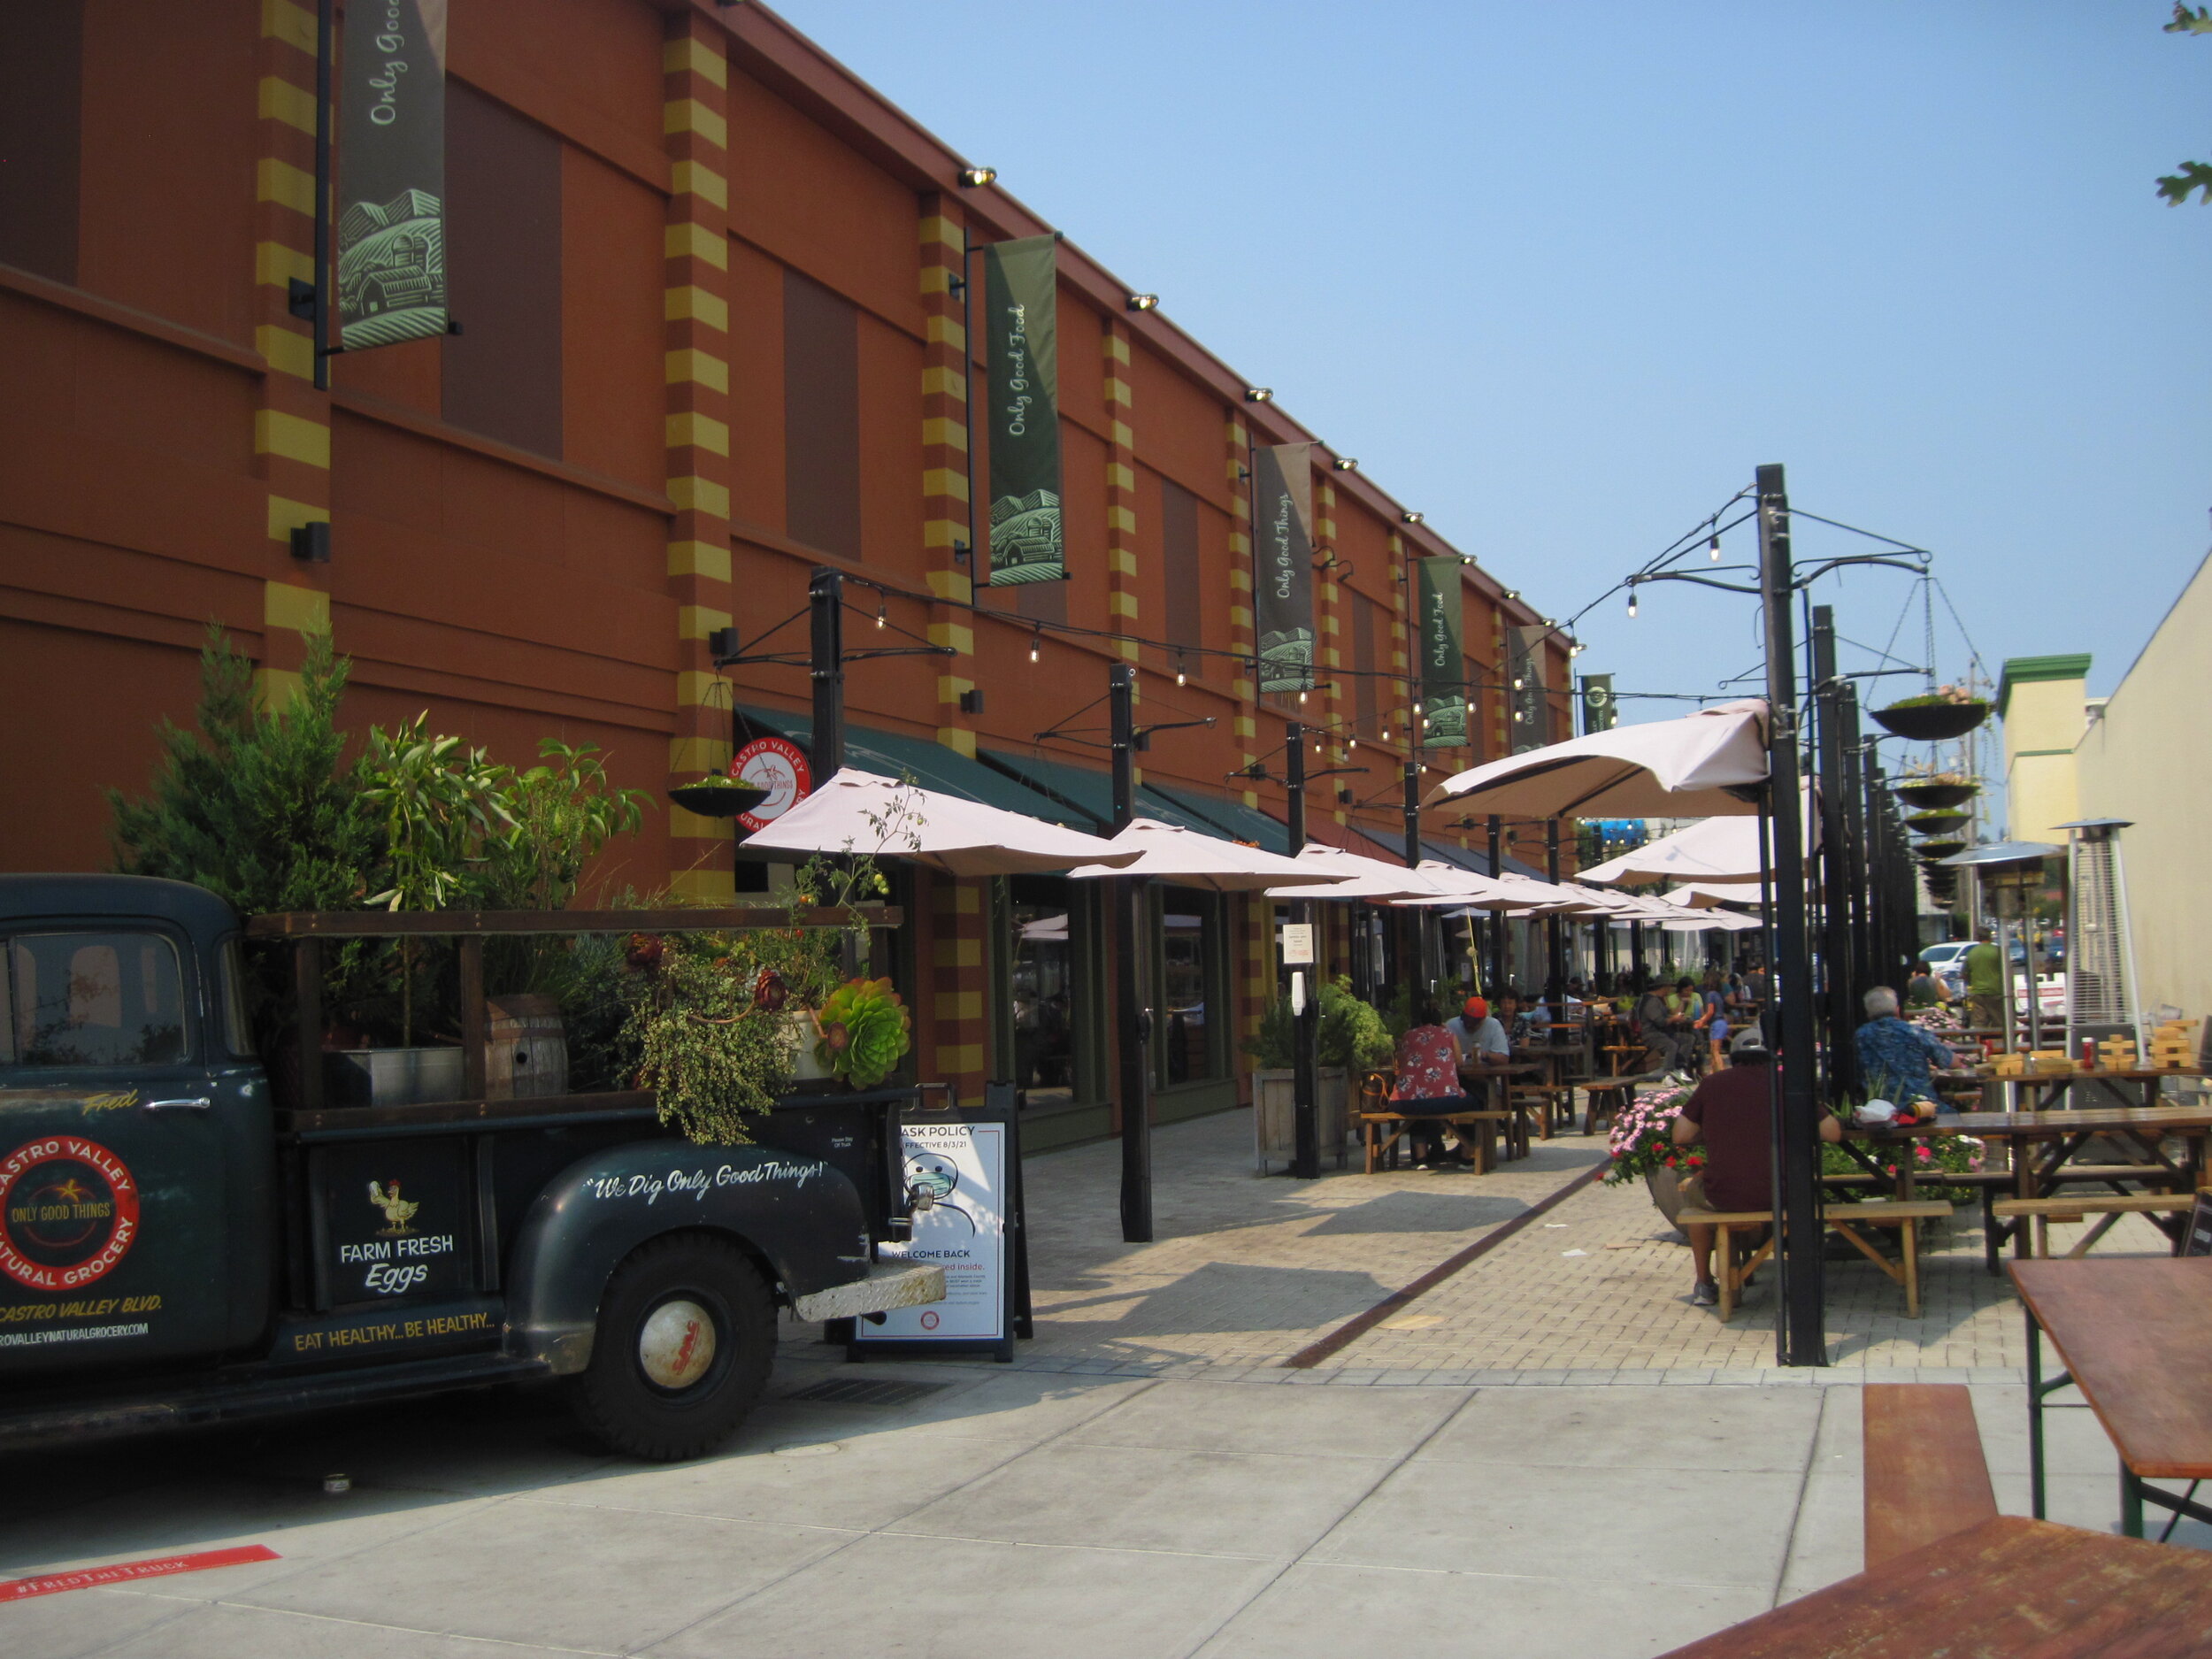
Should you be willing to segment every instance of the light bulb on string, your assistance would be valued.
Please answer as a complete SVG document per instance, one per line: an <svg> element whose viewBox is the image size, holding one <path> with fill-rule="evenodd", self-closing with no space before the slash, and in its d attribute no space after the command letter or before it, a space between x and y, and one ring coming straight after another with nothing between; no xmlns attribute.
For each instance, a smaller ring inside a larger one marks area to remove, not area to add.
<svg viewBox="0 0 2212 1659"><path fill-rule="evenodd" d="M1178 651L1176 662L1176 682L1179 687L1183 687L1187 684L1187 670L1183 654Z"/></svg>
<svg viewBox="0 0 2212 1659"><path fill-rule="evenodd" d="M1632 589L1627 603L1627 615L1630 619L1635 619L1638 614L1638 605L1635 595Z"/></svg>
<svg viewBox="0 0 2212 1659"><path fill-rule="evenodd" d="M1039 663L1040 659L1041 628L1038 627L1033 631L1033 638L1029 651L1029 660L1033 664Z"/></svg>
<svg viewBox="0 0 2212 1659"><path fill-rule="evenodd" d="M887 603L879 601L879 611L874 626L879 632L887 627Z"/></svg>
<svg viewBox="0 0 2212 1659"><path fill-rule="evenodd" d="M1721 542L1717 532L1710 539L1709 544L1709 559L1717 564L1722 557Z"/></svg>

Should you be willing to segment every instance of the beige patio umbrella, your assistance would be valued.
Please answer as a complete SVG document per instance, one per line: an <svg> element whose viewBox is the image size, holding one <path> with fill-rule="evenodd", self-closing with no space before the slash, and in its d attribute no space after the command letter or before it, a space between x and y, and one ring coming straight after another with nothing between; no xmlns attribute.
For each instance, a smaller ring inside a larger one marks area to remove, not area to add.
<svg viewBox="0 0 2212 1659"><path fill-rule="evenodd" d="M1759 882L1735 883L1693 883L1678 887L1663 895L1665 902L1686 909L1708 910L1725 904L1759 904L1763 899L1763 887Z"/></svg>
<svg viewBox="0 0 2212 1659"><path fill-rule="evenodd" d="M1732 703L1677 719L1617 727L1509 757L1453 775L1432 790L1425 805L1449 801L1491 813L1542 818L1585 817L1673 817L1755 814L1767 775L1766 733L1768 706L1763 699Z"/></svg>
<svg viewBox="0 0 2212 1659"><path fill-rule="evenodd" d="M1757 883L1764 863L1757 819L1728 815L1708 818L1581 872L1583 881L1619 885L1671 883ZM1817 816L1809 785L1801 819L1809 859L1817 846Z"/></svg>
<svg viewBox="0 0 2212 1659"><path fill-rule="evenodd" d="M956 877L1053 872L1078 865L1118 866L1136 862L1137 851L1040 819L846 767L744 842L748 849L801 853L849 854L894 856Z"/></svg>
<svg viewBox="0 0 2212 1659"><path fill-rule="evenodd" d="M1383 861L1318 842L1309 842L1292 861L1338 878L1337 884L1321 890L1306 884L1267 889L1268 896L1285 899L1316 898L1375 901L1436 896L1440 889L1425 875Z"/></svg>
<svg viewBox="0 0 2212 1659"><path fill-rule="evenodd" d="M1269 853L1253 847L1144 818L1137 818L1105 844L1118 856L1080 865L1068 872L1071 879L1115 876L1149 877L1174 885L1225 892L1288 887L1300 889L1299 897L1324 896L1310 890L1334 887L1340 879L1312 864Z"/></svg>
<svg viewBox="0 0 2212 1659"><path fill-rule="evenodd" d="M1547 884L1527 882L1522 877L1493 878L1439 860L1424 860L1412 872L1431 883L1434 892L1394 901L1401 907L1443 910L1471 909L1508 913L1528 905L1565 896ZM1540 894L1529 892L1527 887L1541 889Z"/></svg>

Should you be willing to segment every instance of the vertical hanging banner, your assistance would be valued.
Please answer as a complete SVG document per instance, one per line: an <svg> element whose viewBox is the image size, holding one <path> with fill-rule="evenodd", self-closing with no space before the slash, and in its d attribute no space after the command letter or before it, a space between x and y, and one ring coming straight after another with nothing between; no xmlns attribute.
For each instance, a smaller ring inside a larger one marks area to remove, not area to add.
<svg viewBox="0 0 2212 1659"><path fill-rule="evenodd" d="M449 0L352 0L347 8L338 89L337 310L342 349L350 351L446 334L449 322L444 259L444 69Z"/></svg>
<svg viewBox="0 0 2212 1659"><path fill-rule="evenodd" d="M1469 741L1463 647L1463 560L1455 557L1423 557L1417 562L1418 609L1417 632L1423 719L1420 747L1426 749L1463 746Z"/></svg>
<svg viewBox="0 0 2212 1659"><path fill-rule="evenodd" d="M1543 642L1552 630L1541 626L1516 626L1508 630L1509 676L1513 718L1511 733L1513 752L1518 754L1544 747L1551 741L1549 729L1549 705L1545 681L1546 664Z"/></svg>
<svg viewBox="0 0 2212 1659"><path fill-rule="evenodd" d="M1292 693L1313 689L1316 631L1312 572L1311 443L1292 443L1256 449L1253 485L1256 620L1259 650L1259 690L1263 693Z"/></svg>
<svg viewBox="0 0 2212 1659"><path fill-rule="evenodd" d="M987 245L984 248L990 506L989 510L990 586L1066 580L1056 387L1056 235L1050 234Z"/></svg>
<svg viewBox="0 0 2212 1659"><path fill-rule="evenodd" d="M1579 680L1579 701L1582 712L1582 733L1586 735L1614 728L1617 724L1617 707L1613 696L1611 674L1582 676Z"/></svg>

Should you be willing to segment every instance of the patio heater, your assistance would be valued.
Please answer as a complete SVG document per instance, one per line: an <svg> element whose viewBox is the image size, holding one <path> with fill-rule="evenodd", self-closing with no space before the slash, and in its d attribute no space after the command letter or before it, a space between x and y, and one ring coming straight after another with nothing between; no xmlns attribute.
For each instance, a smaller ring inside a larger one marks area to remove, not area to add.
<svg viewBox="0 0 2212 1659"><path fill-rule="evenodd" d="M2143 1028L2133 959L2125 880L2117 831L2131 826L2129 820L2103 818L2076 821L2056 826L2069 831L2069 870L2067 916L2067 1045L2070 1055L2084 1038L2124 1033L2140 1044Z"/></svg>
<svg viewBox="0 0 2212 1659"><path fill-rule="evenodd" d="M2013 974L2010 950L2013 926L2030 914L2033 895L2043 884L2045 860L2064 850L2053 844L2031 841L2008 841L1969 849L1939 861L1941 865L1972 870L1977 875L1996 924L2003 979L2003 1028L2006 1052L2014 1052L2016 1047ZM2031 1048L2039 1039L2039 1023L2032 966L2030 963L2027 1034Z"/></svg>

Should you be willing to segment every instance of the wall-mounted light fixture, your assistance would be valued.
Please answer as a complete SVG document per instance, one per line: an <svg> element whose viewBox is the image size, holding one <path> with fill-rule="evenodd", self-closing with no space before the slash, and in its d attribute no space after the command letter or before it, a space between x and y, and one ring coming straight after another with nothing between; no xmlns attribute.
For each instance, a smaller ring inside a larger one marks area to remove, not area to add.
<svg viewBox="0 0 2212 1659"><path fill-rule="evenodd" d="M992 183L997 176L995 168L987 167L966 167L958 173L958 182L964 188L979 188Z"/></svg>
<svg viewBox="0 0 2212 1659"><path fill-rule="evenodd" d="M1401 519L1402 523L1411 526L1422 524L1425 520L1425 514L1416 511L1402 511Z"/></svg>
<svg viewBox="0 0 2212 1659"><path fill-rule="evenodd" d="M1127 295L1125 303L1128 310L1134 312L1147 312L1156 310L1159 304L1159 296L1156 294L1145 293Z"/></svg>
<svg viewBox="0 0 2212 1659"><path fill-rule="evenodd" d="M1257 387L1247 387L1244 396L1246 402L1255 403L1265 403L1271 401L1273 395L1272 388Z"/></svg>
<svg viewBox="0 0 2212 1659"><path fill-rule="evenodd" d="M709 631L705 639L710 657L719 662L737 657L740 649L739 632L733 626Z"/></svg>
<svg viewBox="0 0 2212 1659"><path fill-rule="evenodd" d="M1336 458L1333 464L1335 470L1348 472L1357 470L1360 462L1355 457L1340 457Z"/></svg>
<svg viewBox="0 0 2212 1659"><path fill-rule="evenodd" d="M330 561L332 543L331 526L327 520L318 520L295 526L289 533L290 551L295 558L303 563L326 564Z"/></svg>
<svg viewBox="0 0 2212 1659"><path fill-rule="evenodd" d="M984 709L984 692L979 688L972 687L960 693L958 706L963 713L972 715L982 713Z"/></svg>
<svg viewBox="0 0 2212 1659"><path fill-rule="evenodd" d="M951 556L956 564L966 564L970 558L972 550L968 543L964 539L956 538L951 544Z"/></svg>

